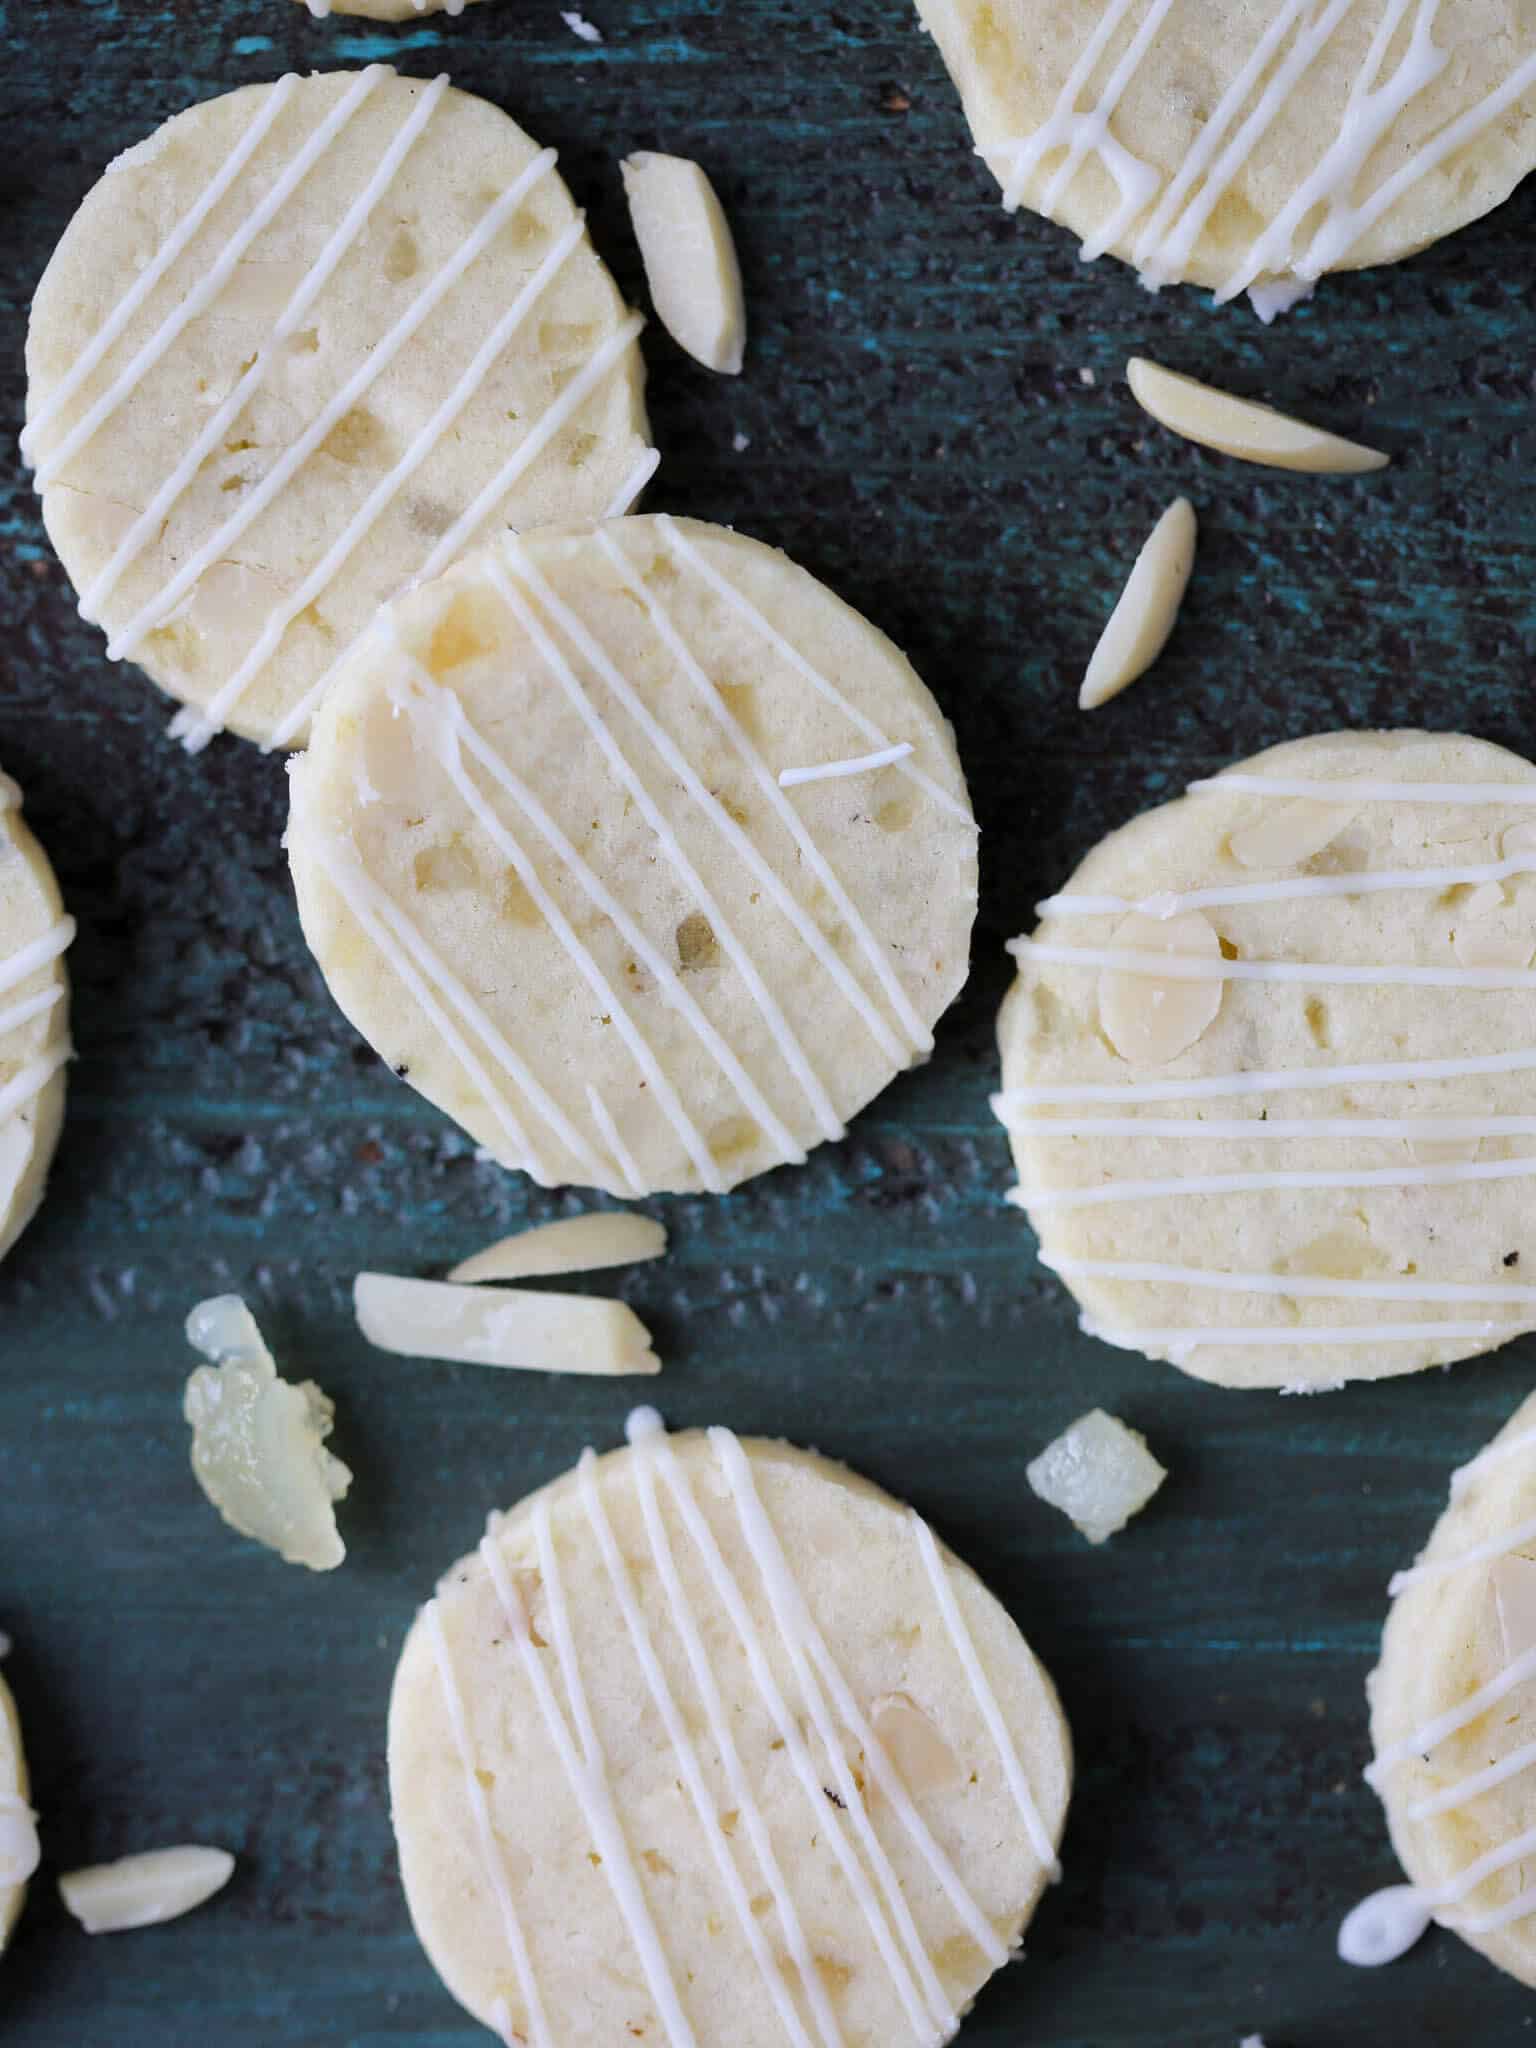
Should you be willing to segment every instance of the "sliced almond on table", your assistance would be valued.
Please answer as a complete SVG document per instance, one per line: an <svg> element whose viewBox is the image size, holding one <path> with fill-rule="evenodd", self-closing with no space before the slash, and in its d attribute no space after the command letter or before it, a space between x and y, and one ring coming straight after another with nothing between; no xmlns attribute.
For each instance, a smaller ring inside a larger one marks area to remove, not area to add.
<svg viewBox="0 0 1536 2048"><path fill-rule="evenodd" d="M1214 1020L1223 1000L1224 982L1217 977L1194 979L1159 979L1152 961L1146 970L1106 969L1100 975L1098 998L1101 1027L1117 1053L1135 1065L1164 1065L1194 1044ZM1133 911L1118 924L1110 942L1113 949L1221 959L1221 947L1217 932L1199 910L1164 919Z"/></svg>
<svg viewBox="0 0 1536 2048"><path fill-rule="evenodd" d="M584 1296L472 1286L364 1272L354 1282L354 1305L360 1331L369 1342L394 1354L505 1368L603 1376L659 1373L661 1368L644 1325L624 1303Z"/></svg>
<svg viewBox="0 0 1536 2048"><path fill-rule="evenodd" d="M234 1857L222 1849L195 1845L184 1845L128 1856L112 1863L85 1868L59 1877L59 1891L67 1908L89 1934L132 1930L176 1919L204 1903L226 1885L234 1869Z"/></svg>
<svg viewBox="0 0 1536 2048"><path fill-rule="evenodd" d="M631 218L656 314L674 341L706 368L733 376L742 370L746 337L746 321L741 274L730 227L716 192L700 165L688 159L643 150L622 161L621 168Z"/></svg>
<svg viewBox="0 0 1536 2048"><path fill-rule="evenodd" d="M504 1238L456 1265L446 1277L456 1283L519 1279L593 1271L662 1257L667 1247L667 1232L659 1222L641 1215L604 1211L558 1220Z"/></svg>
<svg viewBox="0 0 1536 2048"><path fill-rule="evenodd" d="M1159 424L1196 443L1252 463L1303 472L1331 474L1363 473L1387 467L1390 457L1302 422L1255 401L1239 398L1142 358L1132 358L1128 365L1128 382L1137 401Z"/></svg>
<svg viewBox="0 0 1536 2048"><path fill-rule="evenodd" d="M1173 629L1193 567L1197 534L1197 518L1188 498L1179 497L1165 510L1143 547L1091 659L1079 692L1079 708L1089 710L1104 704L1145 673L1160 654Z"/></svg>

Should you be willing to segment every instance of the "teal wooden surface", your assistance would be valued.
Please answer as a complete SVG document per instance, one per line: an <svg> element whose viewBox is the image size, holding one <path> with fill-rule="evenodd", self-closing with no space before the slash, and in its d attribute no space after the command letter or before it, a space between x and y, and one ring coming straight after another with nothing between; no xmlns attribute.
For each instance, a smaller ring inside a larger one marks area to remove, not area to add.
<svg viewBox="0 0 1536 2048"><path fill-rule="evenodd" d="M1061 233L1001 214L933 49L898 0L590 0L603 45L576 42L551 1L504 0L398 31L310 19L292 0L0 0L0 550L0 760L23 780L80 924L72 1109L49 1206L0 1273L0 1620L33 1751L47 1865L0 1981L5 2048L468 2048L476 2039L416 1949L394 1875L380 1742L390 1668L411 1611L483 1517L619 1434L628 1390L412 1363L369 1353L352 1330L347 1288L362 1264L429 1273L503 1228L581 1206L500 1175L360 1046L330 1004L301 943L281 854L282 770L232 740L191 762L165 739L168 708L77 619L14 457L27 295L69 213L107 159L187 101L240 82L386 55L486 93L555 145L603 250L638 295L614 160L636 145L698 153L716 175L740 234L754 328L746 378L714 381L649 336L663 507L731 521L788 548L901 640L956 722L983 827L983 902L972 979L927 1068L896 1085L839 1145L722 1200L659 1201L675 1250L620 1284L659 1333L667 1414L814 1441L915 1501L1002 1594L1059 1679L1081 1751L1064 1882L962 2036L970 2048L1230 2048L1255 2029L1275 2048L1524 2042L1533 2000L1444 1935L1389 1972L1352 1974L1332 1957L1337 1917L1393 1869L1364 1763L1363 1692L1391 1570L1422 1542L1448 1477L1531 1387L1536 1343L1454 1371L1304 1402L1226 1395L1086 1340L1002 1198L1008 1157L985 1108L1005 939L1099 832L1201 772L1281 738L1350 721L1456 727L1535 749L1530 246L1536 191L1404 268L1335 282L1277 330L1079 262ZM223 1286L247 1293L283 1359L337 1397L337 1449L357 1470L342 1573L315 1580L230 1537L194 1490L179 1411L186 1306ZM1121 374L1134 350L1273 398L1394 452L1385 476L1343 483L1250 473L1178 446L1135 412ZM1091 721L1074 711L1075 679L1139 539L1176 488L1196 499L1204 537L1190 604L1156 677ZM1023 1464L1072 1414L1097 1401L1146 1430L1173 1474L1149 1513L1095 1553L1023 1489ZM226 1842L241 1858L232 1889L193 1921L108 1942L80 1936L51 1896L57 1868L174 1838Z"/></svg>

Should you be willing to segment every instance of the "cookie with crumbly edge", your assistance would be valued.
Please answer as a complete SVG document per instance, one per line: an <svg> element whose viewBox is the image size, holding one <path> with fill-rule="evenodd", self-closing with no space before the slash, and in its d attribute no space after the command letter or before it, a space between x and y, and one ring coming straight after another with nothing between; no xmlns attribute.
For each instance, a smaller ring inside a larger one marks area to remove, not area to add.
<svg viewBox="0 0 1536 2048"><path fill-rule="evenodd" d="M505 538L387 609L374 636L345 664L293 774L288 847L305 934L338 1003L385 1059L497 1157L548 1184L583 1183L620 1195L729 1187L828 1140L901 1070L929 1053L934 1023L964 983L976 896L976 832L951 731L914 669L882 633L781 553L733 531L683 519L642 517Z"/></svg>
<svg viewBox="0 0 1536 2048"><path fill-rule="evenodd" d="M1109 835L1042 910L1038 931L1015 944L1020 974L999 1015L1003 1116L1041 1255L1076 1295L1092 1333L1224 1385L1308 1391L1445 1364L1489 1350L1536 1324L1536 1246L1529 1235L1536 1156L1536 805L1536 769L1504 749L1467 737L1404 732L1327 734L1272 749Z"/></svg>
<svg viewBox="0 0 1536 2048"><path fill-rule="evenodd" d="M378 66L247 87L187 109L116 161L82 203L37 288L28 333L27 453L51 540L113 656L133 659L186 708L176 728L194 746L224 725L270 746L300 742L329 675L386 599L500 529L601 514L626 505L650 467L637 331L555 168L555 158L486 100Z"/></svg>
<svg viewBox="0 0 1536 2048"><path fill-rule="evenodd" d="M503 2037L544 2048L575 2036L764 2048L841 2038L902 2048L949 2037L991 1972L1014 1950L1055 1865L1071 1783L1070 1737L1053 1687L1002 1606L909 1510L838 1464L787 1445L715 1431L666 1438L649 1410L630 1418L631 1448L583 1464L491 1524L482 1547L451 1570L407 1637L388 1720L391 1802L407 1896L419 1936L454 1997Z"/></svg>
<svg viewBox="0 0 1536 2048"><path fill-rule="evenodd" d="M63 955L74 932L48 858L23 819L19 786L0 772L0 1259L8 1252L39 1208L63 1123L69 1043L68 978Z"/></svg>

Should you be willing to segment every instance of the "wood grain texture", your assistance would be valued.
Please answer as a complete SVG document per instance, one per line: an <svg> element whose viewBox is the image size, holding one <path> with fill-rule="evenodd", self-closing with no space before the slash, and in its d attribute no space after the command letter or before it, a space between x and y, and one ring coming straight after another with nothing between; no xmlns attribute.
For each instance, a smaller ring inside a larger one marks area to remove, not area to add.
<svg viewBox="0 0 1536 2048"><path fill-rule="evenodd" d="M388 1676L409 1615L484 1516L619 1435L626 1390L402 1362L365 1350L346 1304L359 1265L431 1273L502 1230L581 1206L500 1175L355 1041L301 945L282 855L283 771L233 740L190 762L164 736L170 708L79 622L14 456L26 299L51 247L105 160L187 102L244 81L390 55L420 75L445 67L555 145L602 249L638 299L616 159L641 146L701 157L741 238L753 335L742 381L713 380L649 333L661 507L729 521L787 548L901 641L956 722L983 827L983 903L972 979L927 1068L895 1085L840 1145L725 1198L657 1202L675 1250L621 1285L660 1336L667 1414L813 1441L915 1501L1003 1596L1061 1683L1082 1759L1062 1884L963 2035L968 2048L1228 2048L1255 2029L1275 2048L1523 2042L1531 1998L1444 1935L1389 1972L1350 1973L1332 1955L1340 1912L1394 1869L1364 1763L1364 1697L1390 1571L1424 1540L1449 1474L1529 1391L1536 1349L1304 1403L1222 1393L1086 1340L1001 1195L1010 1178L1004 1138L985 1112L1005 939L1102 830L1239 754L1341 722L1431 725L1536 748L1531 289L1536 190L1406 267L1335 282L1275 331L1179 291L1154 299L1038 221L1003 218L935 53L899 0L590 0L604 44L578 43L550 1L504 0L397 32L310 18L291 0L0 0L0 760L22 779L80 925L72 1109L49 1206L0 1273L0 1620L18 1643L7 1667L29 1728L48 1867L0 1979L5 2048L467 2048L482 2038L442 1992L411 1937L394 1872L380 1747ZM316 1580L229 1536L195 1492L179 1410L185 1308L221 1286L246 1291L283 1359L337 1397L336 1449L357 1471L343 1572ZM1122 381L1133 351L1259 395L1394 452L1384 476L1337 482L1251 472L1177 444L1138 414ZM1081 667L1154 514L1179 490L1200 510L1202 553L1180 628L1153 676L1092 719L1074 709ZM1098 1402L1145 1430L1173 1475L1147 1515L1100 1553L1026 1493L1023 1464L1072 1415ZM240 1853L230 1892L184 1926L91 1943L52 1899L52 1870L171 1839L211 1839Z"/></svg>

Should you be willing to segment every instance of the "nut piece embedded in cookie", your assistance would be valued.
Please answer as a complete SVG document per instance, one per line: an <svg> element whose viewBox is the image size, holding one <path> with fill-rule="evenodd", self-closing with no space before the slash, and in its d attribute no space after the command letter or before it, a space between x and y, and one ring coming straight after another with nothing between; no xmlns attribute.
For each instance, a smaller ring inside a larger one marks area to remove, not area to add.
<svg viewBox="0 0 1536 2048"><path fill-rule="evenodd" d="M1217 976L1199 979L1159 978L1150 962L1146 970L1106 969L1099 981L1099 1014L1104 1033L1121 1057L1137 1065L1165 1064L1196 1043L1218 1014L1223 996L1223 981ZM1133 911L1115 929L1111 943L1114 950L1183 955L1216 961L1221 958L1220 940L1214 929L1200 911L1189 911L1164 920Z"/></svg>
<svg viewBox="0 0 1536 2048"><path fill-rule="evenodd" d="M1144 1436L1097 1408L1078 1419L1031 1462L1025 1471L1030 1487L1044 1502L1063 1511L1090 1542L1098 1545L1120 1531L1148 1503L1166 1478L1166 1470L1148 1450Z"/></svg>
<svg viewBox="0 0 1536 2048"><path fill-rule="evenodd" d="M1171 431L1199 444L1255 464L1311 473L1365 473L1386 467L1389 456L1313 427L1254 401L1242 399L1143 359L1132 358L1126 374L1133 394L1145 411Z"/></svg>
<svg viewBox="0 0 1536 2048"><path fill-rule="evenodd" d="M213 1362L192 1372L185 1389L184 1413L193 1430L192 1465L200 1486L229 1526L277 1551L284 1561L328 1571L342 1564L346 1550L336 1526L333 1504L347 1494L352 1475L347 1467L324 1448L333 1426L334 1404L312 1381L295 1385L283 1381L247 1307L238 1296L222 1296L198 1304L187 1318L187 1340Z"/></svg>

